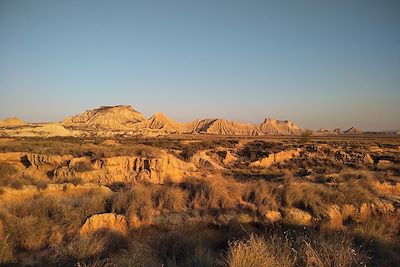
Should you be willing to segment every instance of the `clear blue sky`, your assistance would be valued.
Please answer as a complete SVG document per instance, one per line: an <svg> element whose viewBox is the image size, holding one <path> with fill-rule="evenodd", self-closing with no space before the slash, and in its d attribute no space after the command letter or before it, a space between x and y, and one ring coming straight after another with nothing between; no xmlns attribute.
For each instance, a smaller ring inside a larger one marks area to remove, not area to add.
<svg viewBox="0 0 400 267"><path fill-rule="evenodd" d="M0 0L0 118L16 116L28 121L57 121L74 114L102 105L130 104L148 116L160 110L180 122L205 117L219 117L246 122L260 122L266 117L292 120L304 128L347 128L353 125L365 130L400 129L400 1L370 1L366 0L326 1L266 1L205 0L159 1L103 1L97 0L41 1Z"/></svg>

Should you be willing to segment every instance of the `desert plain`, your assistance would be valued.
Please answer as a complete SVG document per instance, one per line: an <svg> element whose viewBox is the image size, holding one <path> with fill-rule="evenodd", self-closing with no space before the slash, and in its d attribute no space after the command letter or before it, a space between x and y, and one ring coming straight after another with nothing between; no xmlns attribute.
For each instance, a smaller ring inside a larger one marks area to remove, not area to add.
<svg viewBox="0 0 400 267"><path fill-rule="evenodd" d="M56 123L27 123L15 118L0 121L0 265L11 266L227 266L231 267L264 266L400 266L400 139L397 133L366 133L356 128L312 131L303 129L292 122L268 119L257 125L240 123L221 119L201 119L186 123L178 123L159 112L149 119L129 106L112 106L89 110Z"/></svg>

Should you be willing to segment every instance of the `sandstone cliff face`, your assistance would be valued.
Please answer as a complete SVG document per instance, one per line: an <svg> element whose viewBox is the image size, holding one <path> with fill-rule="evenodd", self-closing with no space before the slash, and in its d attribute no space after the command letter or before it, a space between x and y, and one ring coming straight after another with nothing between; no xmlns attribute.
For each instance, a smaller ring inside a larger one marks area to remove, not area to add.
<svg viewBox="0 0 400 267"><path fill-rule="evenodd" d="M52 172L52 178L61 181L65 180L67 181L76 178L80 178L86 182L94 182L104 184L109 184L115 182L127 182L144 181L152 183L160 184L168 181L177 182L196 171L194 164L185 162L166 152L162 152L159 156L152 158L133 156L121 156L97 159L91 159L88 157L74 158L70 155L58 156L60 155L46 155L26 153L1 153L0 158L4 161L9 160L14 162L20 162L21 167L25 166L27 173L44 176Z"/></svg>
<svg viewBox="0 0 400 267"><path fill-rule="evenodd" d="M83 157L75 158L71 155L51 155L20 152L0 153L0 162L11 164L24 174L33 176L39 178L51 179L59 182L70 181L76 178L80 178L85 182L93 182L101 184L110 184L116 182L126 182L130 183L138 181L145 181L150 183L161 184L168 181L175 182L179 182L185 177L193 174L196 170L195 165L181 160L165 151L161 151L157 156L151 158L138 156L119 156L113 157L92 159L88 157Z"/></svg>
<svg viewBox="0 0 400 267"><path fill-rule="evenodd" d="M63 156L55 155L35 154L28 153L22 157L22 162L23 160L27 167L28 167L32 166L33 168L40 169L46 167L45 165L49 166L57 166L69 160L71 160L74 158L70 155L65 155Z"/></svg>
<svg viewBox="0 0 400 267"><path fill-rule="evenodd" d="M260 125L260 131L264 134L274 134L281 135L296 134L300 134L303 130L297 126L297 125L290 121L284 121L268 118Z"/></svg>

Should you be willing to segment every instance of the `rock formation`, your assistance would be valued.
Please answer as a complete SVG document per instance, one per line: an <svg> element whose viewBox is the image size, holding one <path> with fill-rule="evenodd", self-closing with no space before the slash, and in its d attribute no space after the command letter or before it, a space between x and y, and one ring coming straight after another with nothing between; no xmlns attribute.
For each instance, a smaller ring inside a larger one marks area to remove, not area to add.
<svg viewBox="0 0 400 267"><path fill-rule="evenodd" d="M129 232L126 218L122 215L118 215L114 213L105 213L103 214L95 214L88 218L80 230L80 235L86 235L95 232L99 230L105 230L114 232L123 236L127 236Z"/></svg>
<svg viewBox="0 0 400 267"><path fill-rule="evenodd" d="M342 133L349 134L360 134L364 132L359 129L354 127L352 127L347 130Z"/></svg>
<svg viewBox="0 0 400 267"><path fill-rule="evenodd" d="M272 153L268 155L268 156L254 162L250 163L249 167L269 167L273 164L283 162L292 159L292 158L300 156L300 151L299 149L295 149L293 150L283 151L276 153Z"/></svg>
<svg viewBox="0 0 400 267"><path fill-rule="evenodd" d="M67 129L58 123L44 123L42 124L27 124L16 126L15 124L12 128L0 126L0 136L26 137L47 137L64 136L62 137L69 136L76 136L80 134L75 131Z"/></svg>
<svg viewBox="0 0 400 267"><path fill-rule="evenodd" d="M90 110L76 116L65 119L62 124L66 126L82 129L102 129L131 131L135 133L147 135L152 132L157 132L167 134L173 133L182 134L189 134L198 133L220 135L254 135L275 134L279 135L300 134L303 130L290 121L283 121L272 119L266 119L259 125L242 123L221 119L202 119L184 123L180 123L173 120L161 113L156 113L150 118L146 120L142 114L136 111L131 106L114 106L112 107L102 107L98 109Z"/></svg>
<svg viewBox="0 0 400 267"><path fill-rule="evenodd" d="M18 118L7 118L3 120L0 120L0 127L9 127L25 125L26 123L20 119Z"/></svg>
<svg viewBox="0 0 400 267"><path fill-rule="evenodd" d="M242 123L219 118L214 118L200 119L189 122L176 122L162 113L156 113L148 119L141 113L137 111L128 105L119 105L117 106L103 106L99 108L88 110L80 114L67 118L59 123L27 124L16 118L0 120L0 136L18 136L22 137L37 136L43 137L60 136L93 136L93 135L105 137L122 136L140 136L149 137L162 136L170 134L199 134L252 136L265 135L298 135L305 131L289 120L278 120L270 118L266 118L262 123L258 124ZM315 132L325 134L342 133L339 128L332 131L323 128ZM343 133L350 134L359 134L363 131L353 127Z"/></svg>
<svg viewBox="0 0 400 267"><path fill-rule="evenodd" d="M67 126L84 127L95 128L118 129L122 129L126 128L124 124L144 121L145 117L140 113L135 110L130 106L124 105L117 106L103 106L97 109L89 110L81 114L71 117L65 119L62 123L63 125Z"/></svg>
<svg viewBox="0 0 400 267"><path fill-rule="evenodd" d="M342 134L343 133L341 129L340 128L336 128L332 131L337 134Z"/></svg>

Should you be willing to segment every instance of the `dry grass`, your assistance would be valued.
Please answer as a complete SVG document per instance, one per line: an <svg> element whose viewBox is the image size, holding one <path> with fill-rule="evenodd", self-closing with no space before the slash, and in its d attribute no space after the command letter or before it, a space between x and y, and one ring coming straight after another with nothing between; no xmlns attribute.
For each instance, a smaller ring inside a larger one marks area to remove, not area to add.
<svg viewBox="0 0 400 267"><path fill-rule="evenodd" d="M249 183L244 194L244 200L255 205L260 212L264 212L268 210L276 210L279 206L276 196L273 195L271 186L272 185L263 180L260 180L256 182Z"/></svg>
<svg viewBox="0 0 400 267"><path fill-rule="evenodd" d="M20 174L17 168L11 164L6 162L0 162L0 187L11 187L15 189L20 189L25 185L33 185L40 189L42 189L46 188L48 183L49 183L49 180L43 179L37 179L28 175Z"/></svg>
<svg viewBox="0 0 400 267"><path fill-rule="evenodd" d="M328 266L341 267L362 266L366 264L367 258L358 251L353 244L351 239L343 235L331 235L331 237L321 236L317 239L313 238L313 239L304 241L305 247L304 246L305 262L305 266L312 266L323 267Z"/></svg>
<svg viewBox="0 0 400 267"><path fill-rule="evenodd" d="M41 249L48 245L48 241L50 234L50 224L46 219L37 217L32 215L20 217L11 216L7 218L7 231L15 243L18 248L32 251Z"/></svg>
<svg viewBox="0 0 400 267"><path fill-rule="evenodd" d="M151 185L143 183L128 184L112 187L115 192L110 200L95 191L74 196L52 197L40 195L23 203L0 208L0 220L4 225L0 227L0 264L11 263L25 254L41 256L51 265L110 266L214 266L220 252L229 248L220 263L226 266L355 266L369 264L363 254L367 252L375 266L398 266L399 254L399 215L386 208L385 203L395 203L391 194L380 194L373 185L378 181L394 184L400 181L399 173L393 169L378 170L371 166L340 161L327 152L321 157L300 157L268 168L255 170L246 167L246 162L253 161L268 154L299 146L296 140L279 140L280 142L255 141L249 143L239 150L239 163L223 172L227 176L232 175L235 179L223 177L212 171L205 173L200 177L186 179L180 184ZM34 151L38 153L83 156L98 158L120 155L130 155L150 158L157 157L161 153L158 147L183 151L180 157L186 159L200 149L213 149L218 146L231 147L236 143L225 140L204 139L197 142L182 142L178 140L160 139L137 140L120 138L118 147L104 146L101 139L87 140L68 138L64 139L20 139L8 144L0 144L0 151ZM89 236L79 236L79 229L89 216L105 212L113 212L126 215L131 228L129 246L125 246L123 239L108 232L101 231ZM284 212L289 207L295 207L311 213L314 217L309 228L285 224L285 218L273 224L264 224L266 211ZM0 163L0 186L12 186L19 189L26 184L44 188L48 181L22 175L12 164ZM358 153L368 147L368 143L359 144L348 139L348 143L338 142L330 144L336 148L344 146L343 151ZM197 223L162 225L155 218L186 218L186 214ZM338 228L320 227L335 220L335 215L327 214L327 208L334 204L338 206ZM225 226L224 218L231 222L231 214L245 217ZM90 167L78 164L74 169L79 172L89 171ZM367 209L362 220L358 220L362 202ZM244 227L249 229L245 239L241 239ZM82 179L77 178L74 183L84 183ZM315 144L311 144L300 146L305 149ZM263 232L269 228L274 228L271 232ZM258 236L253 233L265 234Z"/></svg>
<svg viewBox="0 0 400 267"><path fill-rule="evenodd" d="M262 237L251 234L248 240L240 240L229 243L229 248L227 253L221 263L226 266L231 267L285 267L294 266L296 260L296 256L294 252L291 248L291 245L288 239L283 240L276 235L268 237Z"/></svg>
<svg viewBox="0 0 400 267"><path fill-rule="evenodd" d="M188 197L188 192L185 191L180 188L175 186L170 186L172 187L168 187L164 188L158 192L157 193L157 208L160 210L165 210L181 212L186 210L187 209Z"/></svg>
<svg viewBox="0 0 400 267"><path fill-rule="evenodd" d="M81 262L81 264L85 264L85 262L89 262L98 264L102 261L98 259L103 259L120 250L126 248L126 242L124 238L112 232L106 231L97 231L92 234L80 236L76 236L59 246L53 246L50 252L51 254L50 258L54 262ZM104 260L103 263L107 263Z"/></svg>
<svg viewBox="0 0 400 267"><path fill-rule="evenodd" d="M386 245L392 245L396 244L400 245L400 214L385 214L378 217L376 216L372 216L366 221L356 225L355 228L355 233L363 238L363 239L376 241Z"/></svg>
<svg viewBox="0 0 400 267"><path fill-rule="evenodd" d="M314 216L321 216L326 210L327 206L335 204L341 206L347 204L351 204L358 207L363 203L371 203L379 198L379 194L373 189L368 179L351 179L347 181L336 185L302 182L293 182L289 184L284 193L284 203L286 206L309 210L313 213Z"/></svg>
<svg viewBox="0 0 400 267"><path fill-rule="evenodd" d="M127 214L128 216L131 214L136 214L142 220L148 220L152 217L154 209L153 196L154 190L151 186L139 183L129 189L120 191L116 194L114 196L111 202L111 211L121 214Z"/></svg>
<svg viewBox="0 0 400 267"><path fill-rule="evenodd" d="M189 191L189 197L190 201L189 206L195 209L232 209L236 208L241 199L240 185L233 180L226 179L219 176L213 177L208 177L204 179L187 179L182 185L184 189Z"/></svg>
<svg viewBox="0 0 400 267"><path fill-rule="evenodd" d="M4 179L9 177L17 173L18 171L16 167L9 163L5 162L0 162L0 179Z"/></svg>
<svg viewBox="0 0 400 267"><path fill-rule="evenodd" d="M14 245L11 240L9 235L8 235L0 238L0 265L6 264L13 263L16 261L14 249Z"/></svg>
<svg viewBox="0 0 400 267"><path fill-rule="evenodd" d="M94 139L84 140L79 138L65 137L56 137L52 138L19 138L11 142L0 143L0 152L29 152L41 154L62 155L72 155L75 157L80 157L84 156L95 157L132 156L155 157L159 156L160 150L156 147L140 144L140 142L136 141L123 146L118 146L118 150L114 147L101 144L106 139Z"/></svg>
<svg viewBox="0 0 400 267"><path fill-rule="evenodd" d="M321 216L326 209L327 204L334 203L338 196L338 192L324 185L317 184L303 183L291 183L287 188L284 194L285 205L291 207L296 207L302 209L311 210L313 214L317 216Z"/></svg>
<svg viewBox="0 0 400 267"><path fill-rule="evenodd" d="M106 200L104 196L100 195L95 192L88 192L80 196L59 198L47 197L39 197L35 199L14 205L2 210L1 216L4 222L4 232L9 235L10 239L18 248L30 251L39 250L59 243L65 238L76 235L76 234L86 218L93 214L104 212Z"/></svg>
<svg viewBox="0 0 400 267"><path fill-rule="evenodd" d="M355 246L352 238L342 232L334 233L336 234L328 233L321 234L313 230L307 231L272 229L265 236L258 236L250 233L249 238L230 242L228 250L221 261L222 265L231 267L258 266L272 267L273 266L316 266L321 267L330 266L334 267L365 266L368 262L368 257L360 251L360 247Z"/></svg>

